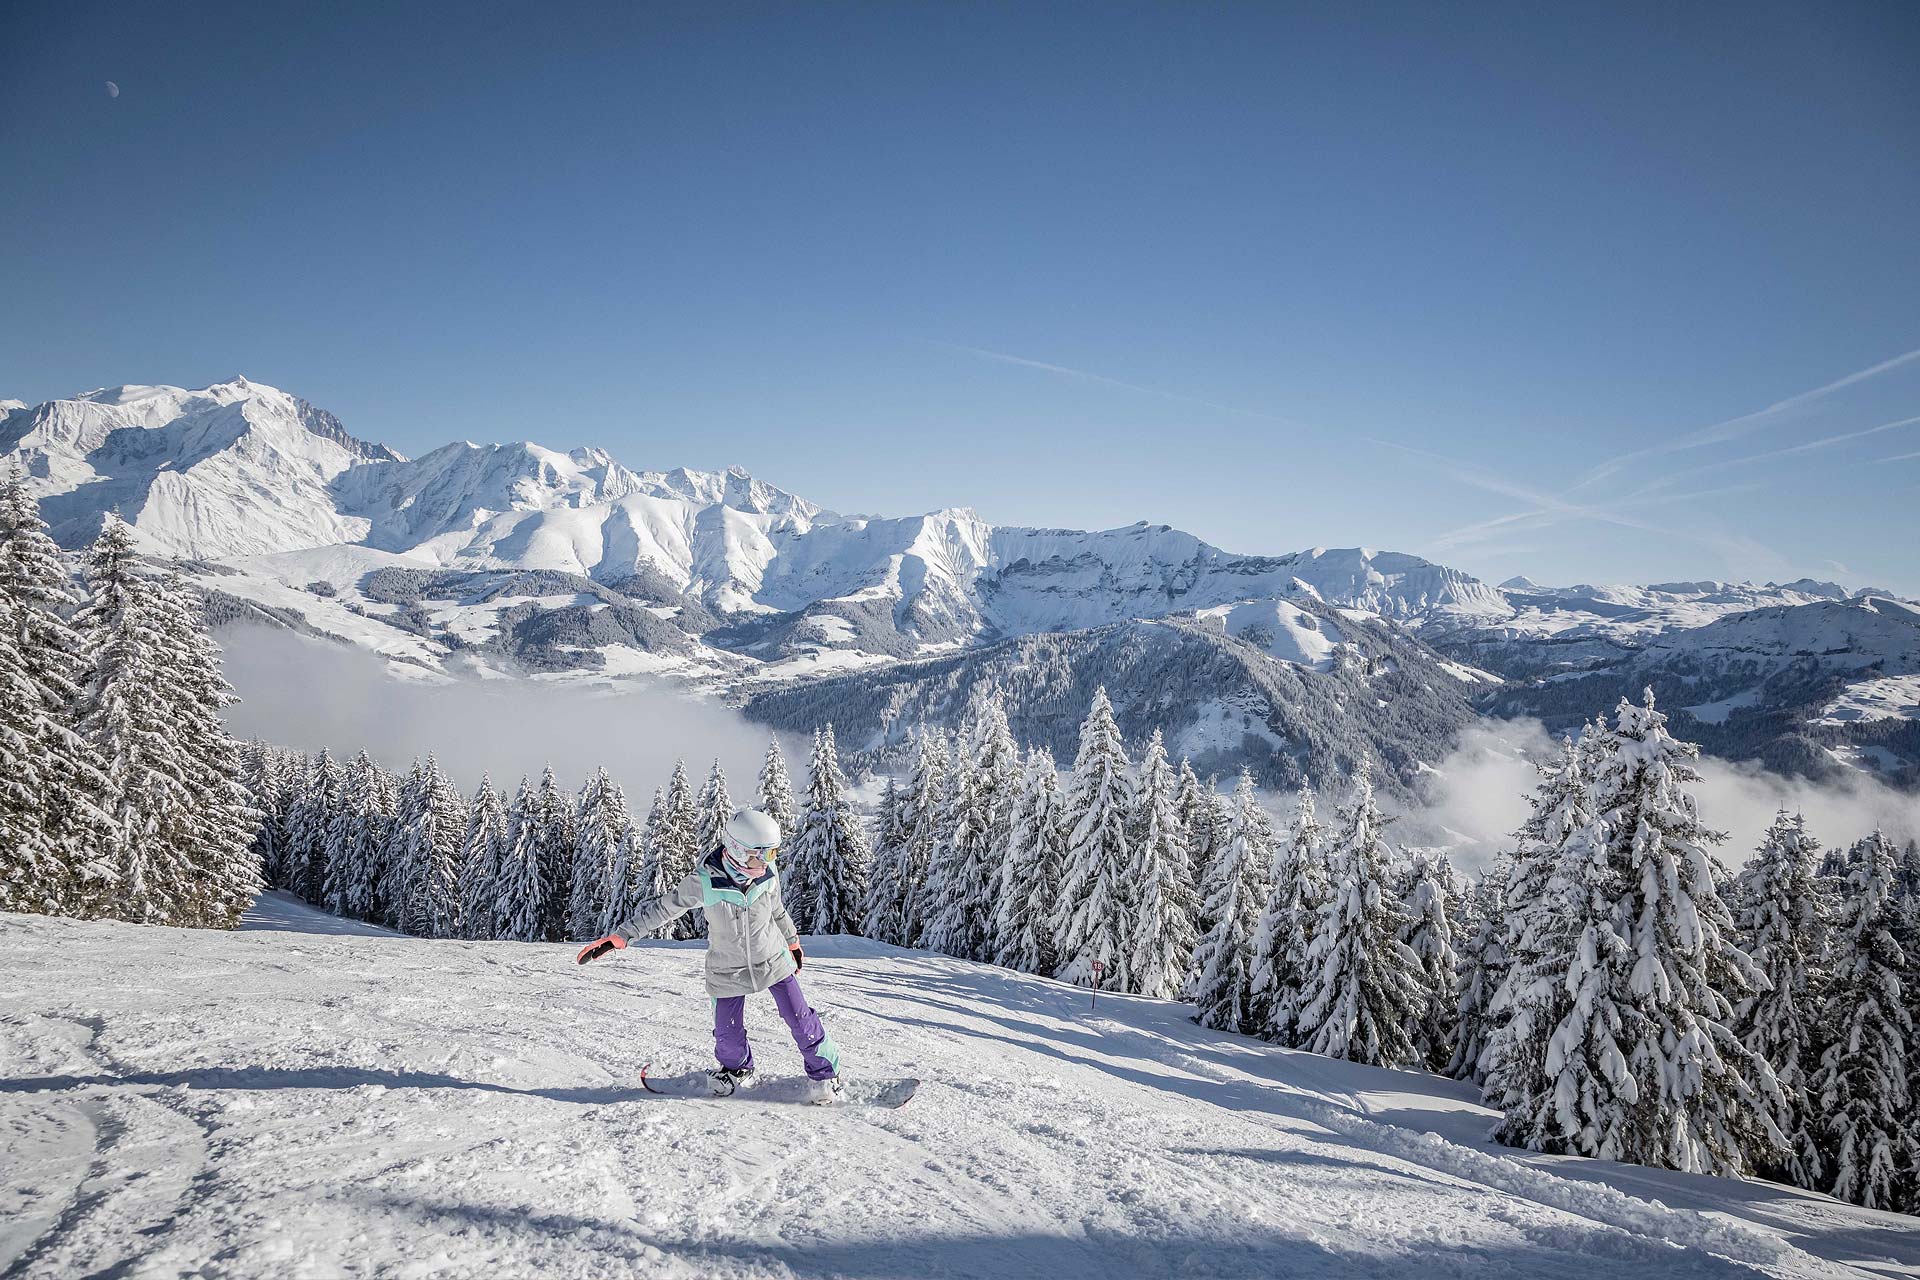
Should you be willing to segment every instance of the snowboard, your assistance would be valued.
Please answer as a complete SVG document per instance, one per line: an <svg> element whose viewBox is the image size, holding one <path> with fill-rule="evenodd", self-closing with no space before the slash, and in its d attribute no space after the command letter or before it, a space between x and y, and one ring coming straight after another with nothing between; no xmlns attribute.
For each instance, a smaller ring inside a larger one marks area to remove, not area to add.
<svg viewBox="0 0 1920 1280"><path fill-rule="evenodd" d="M725 1095L714 1095L704 1069L663 1076L650 1076L651 1062L641 1068L641 1084L648 1092L665 1097L786 1105L869 1106L896 1110L912 1099L921 1081L915 1078L885 1079L845 1078L841 1094L830 1100L818 1099L811 1092L813 1082L803 1077L760 1077L754 1084Z"/></svg>

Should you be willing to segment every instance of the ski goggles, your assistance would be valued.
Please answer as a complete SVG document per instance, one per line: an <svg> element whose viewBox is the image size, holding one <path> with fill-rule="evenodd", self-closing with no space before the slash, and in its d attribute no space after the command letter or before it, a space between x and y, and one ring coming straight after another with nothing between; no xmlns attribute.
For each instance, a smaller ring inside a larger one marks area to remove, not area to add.
<svg viewBox="0 0 1920 1280"><path fill-rule="evenodd" d="M730 844L722 849L723 863L735 880L746 880L764 873L778 851L778 845L763 849L745 849L737 851Z"/></svg>

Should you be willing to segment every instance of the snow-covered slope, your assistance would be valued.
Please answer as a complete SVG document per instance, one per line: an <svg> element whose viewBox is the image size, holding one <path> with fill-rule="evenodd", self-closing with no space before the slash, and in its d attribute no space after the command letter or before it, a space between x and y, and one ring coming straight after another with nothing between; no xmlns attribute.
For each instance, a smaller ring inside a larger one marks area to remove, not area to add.
<svg viewBox="0 0 1920 1280"><path fill-rule="evenodd" d="M915 646L1095 626L1307 590L1332 603L1411 622L1436 615L1494 619L1513 612L1498 592L1465 574L1409 556L1359 549L1266 556L1233 555L1166 526L1135 525L1101 532L992 526L964 507L901 518L841 517L741 472L633 471L596 448L559 452L530 443L448 445L411 461L349 437L335 418L277 389L238 378L206 388L122 387L9 413L0 429L0 448L23 462L58 534L71 545L86 537L107 511L119 510L159 554L241 563L263 553L361 544L430 565L476 569L558 571L613 582L641 573L663 574L680 591L722 612L796 612L827 603L858 613L883 604L886 628Z"/></svg>
<svg viewBox="0 0 1920 1280"><path fill-rule="evenodd" d="M563 946L416 941L341 922L272 896L237 935L0 916L8 1015L0 1023L0 1269L25 1276L291 1276L1005 1277L1500 1276L1897 1276L1920 1267L1915 1221L1781 1187L1511 1152L1484 1140L1491 1118L1461 1085L1421 1074L1356 1067L1196 1028L1181 1005L1087 993L1046 980L846 938L810 940L804 980L855 1074L925 1080L901 1111L653 1098L638 1087L640 1064L704 1065L712 1042L695 945L646 943L583 971ZM798 1058L764 999L747 1013L763 1072L793 1074Z"/></svg>

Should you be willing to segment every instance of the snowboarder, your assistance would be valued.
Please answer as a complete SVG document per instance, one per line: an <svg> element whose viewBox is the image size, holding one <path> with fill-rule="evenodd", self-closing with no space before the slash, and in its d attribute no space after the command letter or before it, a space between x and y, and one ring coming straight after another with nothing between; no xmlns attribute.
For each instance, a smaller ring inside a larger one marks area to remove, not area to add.
<svg viewBox="0 0 1920 1280"><path fill-rule="evenodd" d="M808 1078L816 1083L819 1101L834 1101L840 1094L839 1051L803 995L796 975L804 960L797 932L783 903L778 875L773 866L781 837L781 827L764 811L745 808L735 811L720 833L720 845L665 895L643 903L630 920L582 948L576 962L583 965L652 932L698 906L704 909L707 925L706 987L714 1003L715 1055L720 1065L707 1073L715 1096L725 1096L753 1082L753 1060L744 1025L745 995L769 990L804 1059Z"/></svg>

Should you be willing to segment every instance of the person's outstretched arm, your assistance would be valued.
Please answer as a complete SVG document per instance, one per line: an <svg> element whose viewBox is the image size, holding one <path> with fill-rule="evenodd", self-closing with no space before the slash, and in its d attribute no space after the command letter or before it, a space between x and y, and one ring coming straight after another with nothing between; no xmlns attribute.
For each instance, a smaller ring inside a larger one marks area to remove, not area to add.
<svg viewBox="0 0 1920 1280"><path fill-rule="evenodd" d="M631 918L617 927L610 933L589 943L579 952L576 962L583 965L615 949L622 949L636 937L649 934L701 904L703 896L703 878L697 871L686 876L666 894L642 903Z"/></svg>

